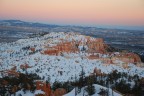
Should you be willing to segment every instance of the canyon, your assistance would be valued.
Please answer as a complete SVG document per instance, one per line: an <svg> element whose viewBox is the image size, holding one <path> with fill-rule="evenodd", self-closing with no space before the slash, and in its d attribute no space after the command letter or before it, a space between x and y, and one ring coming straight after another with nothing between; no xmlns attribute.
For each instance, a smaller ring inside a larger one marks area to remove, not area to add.
<svg viewBox="0 0 144 96"><path fill-rule="evenodd" d="M69 33L63 32L51 32L51 33L38 37L26 39L21 39L15 42L7 43L0 43L1 44L0 53L1 51L0 58L0 77L19 77L19 73L28 74L34 73L44 79L41 81L37 80L36 82L36 86L37 90L42 90L46 94L54 94L54 96L60 96L56 94L66 94L65 89L59 89L55 90L51 93L50 90L51 92L50 86L52 86L55 81L63 82L72 81L78 80L83 69L85 73L85 76L95 75L100 76L106 76L112 72L124 72L131 76L139 75L140 79L144 77L144 65L140 58L136 53L130 52L124 50L120 51L109 51L110 46L105 43L103 39L104 38L96 38L80 34L80 33L73 32ZM49 78L51 78L51 79L47 85L45 81ZM59 91L59 90L63 90L64 91Z"/></svg>

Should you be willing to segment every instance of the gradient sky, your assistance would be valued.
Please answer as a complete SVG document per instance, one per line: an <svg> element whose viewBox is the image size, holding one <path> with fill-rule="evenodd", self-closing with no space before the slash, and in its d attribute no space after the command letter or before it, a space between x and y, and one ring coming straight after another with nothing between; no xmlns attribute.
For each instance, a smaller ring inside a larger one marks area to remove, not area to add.
<svg viewBox="0 0 144 96"><path fill-rule="evenodd" d="M67 24L71 25L75 24L84 25L118 25L137 26L144 26L144 0L0 0L0 19L16 19L28 21L37 22L49 23L56 24Z"/></svg>

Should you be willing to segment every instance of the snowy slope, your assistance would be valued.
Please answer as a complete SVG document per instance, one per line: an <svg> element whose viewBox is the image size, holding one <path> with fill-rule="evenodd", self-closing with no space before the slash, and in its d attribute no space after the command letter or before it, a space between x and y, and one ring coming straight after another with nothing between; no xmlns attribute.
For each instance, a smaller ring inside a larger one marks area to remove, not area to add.
<svg viewBox="0 0 144 96"><path fill-rule="evenodd" d="M114 91L113 89L113 92L111 88L107 88L97 84L92 85L95 87L95 94L91 95L94 96L99 96L99 91L100 93L101 89L108 90L108 92L109 96L123 96L121 94ZM40 90L36 90L33 92L28 91L28 89L25 93L23 90L21 90L17 92L16 91L15 96L21 96L19 95L24 96L35 96L37 94L44 94L44 92ZM87 96L88 94L85 90L85 88L88 86L82 88L80 93L79 94L78 92L76 96L83 96L84 93L84 96ZM75 96L75 95L76 90L74 88L72 91L62 96ZM11 95L14 96L14 95L15 94Z"/></svg>
<svg viewBox="0 0 144 96"><path fill-rule="evenodd" d="M109 94L108 92L109 95L107 96L123 96L121 94L114 92L116 91L111 91L113 90L109 88L109 89L105 87L95 84L94 83L95 90L95 94L91 95L94 96L101 96L98 94L100 91L100 89L109 90ZM88 94L85 90L86 87L85 87L83 88L82 88L80 93L76 93L78 94L76 96L83 96L84 93L84 96L88 96ZM65 96L75 96L75 90L74 88L72 91L64 95Z"/></svg>
<svg viewBox="0 0 144 96"><path fill-rule="evenodd" d="M23 90L21 90L17 92L16 91L15 95L14 94L10 96L36 96L34 95L39 94L44 94L44 92L40 90L36 90L33 92L31 92L28 90L27 89L25 93Z"/></svg>
<svg viewBox="0 0 144 96"><path fill-rule="evenodd" d="M15 42L9 43L0 43L1 47L0 48L0 71L11 70L15 65L16 67L16 72L20 72L24 73L28 72L29 73L35 73L39 75L41 77L46 80L49 76L51 78L50 82L52 83L56 81L64 82L69 80L70 81L74 81L75 79L75 74L78 80L80 72L81 74L82 66L86 74L85 75L87 76L93 73L94 68L96 67L105 73L109 73L116 69L120 72L126 72L131 75L137 74L142 77L144 77L144 68L142 68L138 67L133 64L129 64L129 69L124 69L123 67L112 64L108 66L105 66L103 62L99 60L91 60L85 57L89 54L84 52L74 53L66 53L65 52L63 56L57 56L53 55L53 56L41 54L41 50L46 50L45 46L54 46L62 41L60 40L63 39L63 41L72 41L73 39L77 41L87 41L86 36L78 34L79 33L67 33L61 32L57 33L53 32L51 33L46 35L42 37L39 37L27 39L21 39ZM24 64L27 64L31 67L26 70L23 70L19 67ZM36 52L34 53L30 53L32 52L25 47L29 47L27 46L34 47L35 47ZM1 71L0 73L0 77L4 76L3 75ZM118 60L119 65L123 63L119 61ZM103 58L104 57L108 56L103 54ZM90 39L93 40L92 36ZM81 48L80 45L79 48Z"/></svg>

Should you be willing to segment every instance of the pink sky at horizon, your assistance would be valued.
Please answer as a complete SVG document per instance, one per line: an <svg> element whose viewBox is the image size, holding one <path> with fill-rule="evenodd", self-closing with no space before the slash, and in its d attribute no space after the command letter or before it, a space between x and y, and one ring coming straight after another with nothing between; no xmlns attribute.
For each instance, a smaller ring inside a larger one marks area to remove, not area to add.
<svg viewBox="0 0 144 96"><path fill-rule="evenodd" d="M144 0L1 0L0 3L0 19L16 19L29 21L40 22L58 24L70 24L89 25L98 25L96 24L105 25L120 25L139 26L143 26L144 24Z"/></svg>

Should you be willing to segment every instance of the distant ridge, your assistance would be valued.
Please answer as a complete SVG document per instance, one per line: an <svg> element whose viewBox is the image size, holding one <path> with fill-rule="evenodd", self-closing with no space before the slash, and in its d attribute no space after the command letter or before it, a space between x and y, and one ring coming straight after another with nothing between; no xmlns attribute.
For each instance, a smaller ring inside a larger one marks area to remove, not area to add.
<svg viewBox="0 0 144 96"><path fill-rule="evenodd" d="M15 26L28 27L57 27L60 25L48 24L39 23L27 22L19 20L0 20L0 25L11 26Z"/></svg>
<svg viewBox="0 0 144 96"><path fill-rule="evenodd" d="M61 26L66 27L70 26L68 27L75 27L90 28L104 29L108 29L113 30L111 29L118 30L133 30L144 31L144 26L128 26L114 25L96 25L90 26L86 25L88 26L79 25L75 24L77 25L72 25L68 24L70 25L65 24L67 25L53 24L49 24L36 22L32 22L20 20L16 20L10 19L8 20L0 20L0 25L7 23L11 23L11 26L19 26L34 27L60 27Z"/></svg>

